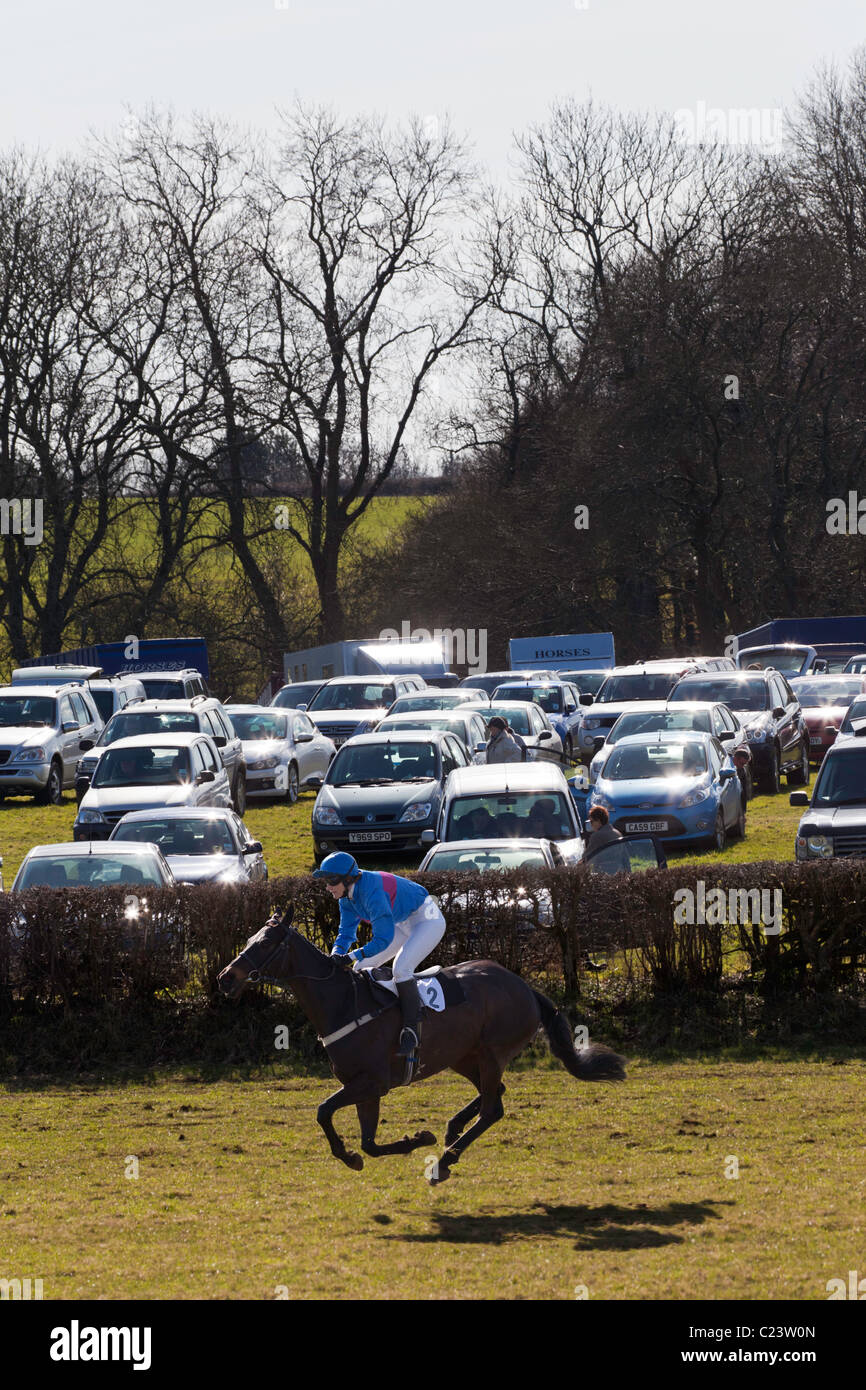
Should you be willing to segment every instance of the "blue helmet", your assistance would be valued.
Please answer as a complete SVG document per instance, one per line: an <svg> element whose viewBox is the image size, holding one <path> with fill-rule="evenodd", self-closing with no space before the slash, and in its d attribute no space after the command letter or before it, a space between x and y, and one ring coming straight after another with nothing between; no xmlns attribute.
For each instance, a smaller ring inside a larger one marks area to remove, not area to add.
<svg viewBox="0 0 866 1390"><path fill-rule="evenodd" d="M321 865L313 871L313 876L323 878L327 881L332 882L349 881L359 877L361 872L355 859L347 852L336 852L329 855L323 860Z"/></svg>

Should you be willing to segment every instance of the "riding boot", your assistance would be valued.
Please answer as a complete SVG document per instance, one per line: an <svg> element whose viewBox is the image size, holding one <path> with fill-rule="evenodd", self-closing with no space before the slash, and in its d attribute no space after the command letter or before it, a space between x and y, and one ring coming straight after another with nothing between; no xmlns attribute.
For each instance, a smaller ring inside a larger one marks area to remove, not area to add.
<svg viewBox="0 0 866 1390"><path fill-rule="evenodd" d="M396 981L403 1024L396 1056L407 1058L412 1057L418 1048L420 1040L420 1027L421 1003L416 980Z"/></svg>

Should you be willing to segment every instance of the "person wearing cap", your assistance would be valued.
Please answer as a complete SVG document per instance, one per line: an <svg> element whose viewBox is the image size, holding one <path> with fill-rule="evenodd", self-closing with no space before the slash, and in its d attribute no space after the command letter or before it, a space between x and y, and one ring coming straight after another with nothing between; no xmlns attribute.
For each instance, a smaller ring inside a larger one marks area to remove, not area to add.
<svg viewBox="0 0 866 1390"><path fill-rule="evenodd" d="M518 762L523 760L523 751L515 738L508 728L506 720L501 716L493 715L488 723L489 739L486 748L486 760L487 764Z"/></svg>
<svg viewBox="0 0 866 1390"><path fill-rule="evenodd" d="M446 924L437 902L416 882L386 872L362 871L350 853L340 851L328 855L314 872L314 877L322 879L331 895L339 902L340 926L331 956L351 958L355 970L368 969L392 960L392 976L397 988L403 1021L397 1055L406 1058L413 1057L419 1044L421 1003L414 975L423 960L436 946L444 933ZM364 947L354 947L360 922L369 922L372 934L370 942Z"/></svg>

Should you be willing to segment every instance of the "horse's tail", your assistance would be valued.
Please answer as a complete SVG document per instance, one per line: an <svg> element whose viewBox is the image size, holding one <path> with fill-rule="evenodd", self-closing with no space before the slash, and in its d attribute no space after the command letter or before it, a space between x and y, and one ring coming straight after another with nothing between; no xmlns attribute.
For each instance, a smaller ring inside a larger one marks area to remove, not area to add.
<svg viewBox="0 0 866 1390"><path fill-rule="evenodd" d="M563 1014L559 1012L549 998L537 991L532 990L541 1012L541 1021L553 1052L571 1074L584 1081L624 1081L626 1076L624 1059L603 1044L590 1044L580 1049L575 1049L570 1028Z"/></svg>

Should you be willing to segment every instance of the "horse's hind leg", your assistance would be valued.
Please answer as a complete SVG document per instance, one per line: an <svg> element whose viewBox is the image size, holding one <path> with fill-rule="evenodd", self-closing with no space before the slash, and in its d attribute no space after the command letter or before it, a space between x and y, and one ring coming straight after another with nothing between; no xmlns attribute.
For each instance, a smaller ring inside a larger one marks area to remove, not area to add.
<svg viewBox="0 0 866 1390"><path fill-rule="evenodd" d="M409 1153L421 1146L435 1144L437 1138L429 1131L419 1131L413 1136L406 1135L402 1140L380 1145L376 1143L375 1137L379 1121L380 1103L379 1096L358 1102L356 1107L361 1128L361 1147L363 1152L369 1156L384 1156Z"/></svg>
<svg viewBox="0 0 866 1390"><path fill-rule="evenodd" d="M501 1098L504 1088L501 1084L502 1069L498 1061L491 1053L480 1060L480 1095L467 1110L477 1107L480 1116L471 1128L448 1144L431 1179L432 1184L447 1180L452 1166L457 1162L464 1150L492 1125L499 1121L505 1113ZM459 1112L448 1125L450 1130L464 1112Z"/></svg>
<svg viewBox="0 0 866 1390"><path fill-rule="evenodd" d="M467 1078L477 1089L479 1093L475 1098L453 1116L448 1123L445 1136L445 1142L446 1148L450 1147L463 1131L467 1123L479 1113L481 1106L481 1074L480 1067L477 1062L452 1068ZM500 1099L505 1091L505 1085L500 1083L499 1090Z"/></svg>

